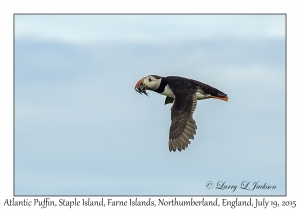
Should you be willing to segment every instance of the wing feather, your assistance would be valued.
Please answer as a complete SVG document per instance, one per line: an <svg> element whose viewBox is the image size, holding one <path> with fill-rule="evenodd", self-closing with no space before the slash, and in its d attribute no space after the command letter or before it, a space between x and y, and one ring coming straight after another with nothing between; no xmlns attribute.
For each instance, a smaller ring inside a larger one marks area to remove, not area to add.
<svg viewBox="0 0 300 210"><path fill-rule="evenodd" d="M190 139L194 139L194 135L196 134L196 130L197 128L196 123L192 116L195 109L197 105L197 101L196 92L192 94L193 93L178 93L175 91L173 91L175 96L174 102L171 111L171 118L172 122L170 127L169 138L169 151L183 150L188 147L188 144L190 144Z"/></svg>

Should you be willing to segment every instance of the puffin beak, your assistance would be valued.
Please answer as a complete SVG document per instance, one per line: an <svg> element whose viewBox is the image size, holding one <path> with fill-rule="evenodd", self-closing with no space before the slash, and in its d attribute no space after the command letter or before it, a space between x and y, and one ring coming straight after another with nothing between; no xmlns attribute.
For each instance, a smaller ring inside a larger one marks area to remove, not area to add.
<svg viewBox="0 0 300 210"><path fill-rule="evenodd" d="M138 89L143 83L143 79L145 78L140 79L137 83L136 82L135 89Z"/></svg>
<svg viewBox="0 0 300 210"><path fill-rule="evenodd" d="M140 79L136 84L135 87L135 91L136 91L141 94L144 94L148 96L148 94L146 92L147 87L144 83L143 80L144 82L144 78Z"/></svg>

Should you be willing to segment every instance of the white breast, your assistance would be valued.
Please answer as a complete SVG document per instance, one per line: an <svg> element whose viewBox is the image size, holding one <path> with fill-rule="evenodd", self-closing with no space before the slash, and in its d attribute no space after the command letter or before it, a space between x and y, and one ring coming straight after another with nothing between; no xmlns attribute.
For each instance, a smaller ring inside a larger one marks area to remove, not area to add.
<svg viewBox="0 0 300 210"><path fill-rule="evenodd" d="M173 98L174 98L174 94L170 88L169 89L169 85L166 85L164 90L165 91L160 94Z"/></svg>
<svg viewBox="0 0 300 210"><path fill-rule="evenodd" d="M164 90L165 91L160 94L173 98L175 98L174 95L174 94L170 88L169 89L169 85L166 85ZM197 99L200 100L207 98L208 98L212 95L208 94L204 94L200 91L197 91L196 94Z"/></svg>

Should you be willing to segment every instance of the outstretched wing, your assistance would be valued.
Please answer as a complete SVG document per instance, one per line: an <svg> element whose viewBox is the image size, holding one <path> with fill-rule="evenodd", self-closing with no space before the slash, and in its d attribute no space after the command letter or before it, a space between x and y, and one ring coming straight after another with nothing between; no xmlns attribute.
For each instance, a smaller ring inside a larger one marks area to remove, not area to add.
<svg viewBox="0 0 300 210"><path fill-rule="evenodd" d="M172 122L170 127L169 140L169 151L176 151L177 148L180 151L188 147L190 143L189 139L194 139L194 135L196 134L196 130L197 128L196 123L192 116L197 104L197 100L196 93L188 93L184 94L175 94L175 99L173 105L171 109L171 120Z"/></svg>

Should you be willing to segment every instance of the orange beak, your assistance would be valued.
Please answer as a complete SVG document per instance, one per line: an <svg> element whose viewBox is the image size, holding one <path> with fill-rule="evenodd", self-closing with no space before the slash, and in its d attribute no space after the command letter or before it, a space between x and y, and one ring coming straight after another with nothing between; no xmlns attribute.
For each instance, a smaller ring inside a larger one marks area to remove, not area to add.
<svg viewBox="0 0 300 210"><path fill-rule="evenodd" d="M145 79L144 78L140 79L136 84L135 87L135 91L136 91L141 94L144 94L148 96L147 92L146 91L147 87L144 83L143 80Z"/></svg>
<svg viewBox="0 0 300 210"><path fill-rule="evenodd" d="M138 89L140 86L142 82L142 80L145 78L140 79L137 83L136 82L135 89Z"/></svg>

